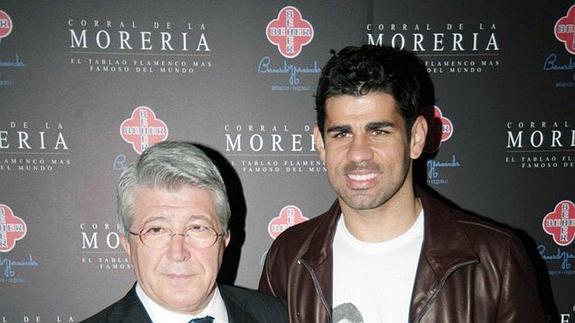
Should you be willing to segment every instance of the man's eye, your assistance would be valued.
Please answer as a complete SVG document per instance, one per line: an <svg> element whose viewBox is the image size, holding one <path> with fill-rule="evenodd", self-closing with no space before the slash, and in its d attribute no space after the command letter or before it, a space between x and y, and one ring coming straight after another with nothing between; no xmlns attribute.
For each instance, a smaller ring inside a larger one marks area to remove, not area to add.
<svg viewBox="0 0 575 323"><path fill-rule="evenodd" d="M193 225L189 227L188 230L192 232L202 232L207 231L210 229L206 226L202 225Z"/></svg>
<svg viewBox="0 0 575 323"><path fill-rule="evenodd" d="M338 132L333 135L334 138L344 138L349 136L351 134L348 132Z"/></svg>
<svg viewBox="0 0 575 323"><path fill-rule="evenodd" d="M163 234L168 231L168 230L162 227L156 226L157 227L152 227L146 228L143 232L144 235L159 235Z"/></svg>
<svg viewBox="0 0 575 323"><path fill-rule="evenodd" d="M381 129L374 129L372 132L372 134L377 136L379 135L383 135L388 134L388 131Z"/></svg>

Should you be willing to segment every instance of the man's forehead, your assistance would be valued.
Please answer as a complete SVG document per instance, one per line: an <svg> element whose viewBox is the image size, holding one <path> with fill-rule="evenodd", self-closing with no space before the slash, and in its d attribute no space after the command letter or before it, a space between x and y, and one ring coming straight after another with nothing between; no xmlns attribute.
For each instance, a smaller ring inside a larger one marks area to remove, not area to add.
<svg viewBox="0 0 575 323"><path fill-rule="evenodd" d="M367 101L377 101L377 107L381 107L382 109L386 109L389 107L394 107L396 112L400 114L400 107L398 103L393 96L387 93L383 92L371 92L365 95L346 95L344 94L331 97L326 100L325 105L325 109L326 117L329 115L329 111L332 110L334 106L342 107L348 107L353 104L354 106L359 105L366 104Z"/></svg>
<svg viewBox="0 0 575 323"><path fill-rule="evenodd" d="M194 185L185 183L181 184L176 183L172 184L154 183L142 183L134 186L133 193L134 199L142 195L158 196L161 195L172 195L179 194L183 196L199 196L211 199L213 203L214 198L212 190Z"/></svg>
<svg viewBox="0 0 575 323"><path fill-rule="evenodd" d="M152 223L150 222L159 223L166 223L179 222L190 223L207 222L211 222L215 217L203 214L175 214L168 212L163 213L165 214L151 214L145 217L145 223Z"/></svg>
<svg viewBox="0 0 575 323"><path fill-rule="evenodd" d="M201 217L206 217L210 218L216 212L216 207L212 191L187 185L174 189L163 187L157 187L141 186L136 188L134 192L134 207L136 211L148 210L157 217L168 217L172 215L177 215L186 219L198 219Z"/></svg>
<svg viewBox="0 0 575 323"><path fill-rule="evenodd" d="M398 106L393 98L386 94L386 97L364 96L360 97L350 96L342 96L335 98L330 102L326 102L325 117L325 121L326 125L331 123L338 124L347 124L360 119L366 123L391 122L395 120L404 119Z"/></svg>

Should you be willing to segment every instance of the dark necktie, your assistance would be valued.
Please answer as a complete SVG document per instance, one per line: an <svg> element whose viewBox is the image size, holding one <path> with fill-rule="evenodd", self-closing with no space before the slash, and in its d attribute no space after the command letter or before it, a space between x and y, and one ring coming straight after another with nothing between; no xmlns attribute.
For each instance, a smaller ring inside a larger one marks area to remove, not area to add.
<svg viewBox="0 0 575 323"><path fill-rule="evenodd" d="M199 318L195 318L189 321L188 323L210 323L214 322L214 318L211 316L204 316L206 317Z"/></svg>

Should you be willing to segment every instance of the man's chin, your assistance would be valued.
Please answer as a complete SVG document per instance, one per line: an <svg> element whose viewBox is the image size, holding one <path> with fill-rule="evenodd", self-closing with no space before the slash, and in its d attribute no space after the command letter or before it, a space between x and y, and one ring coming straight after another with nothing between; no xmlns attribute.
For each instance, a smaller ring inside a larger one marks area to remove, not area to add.
<svg viewBox="0 0 575 323"><path fill-rule="evenodd" d="M383 204L379 200L372 196L362 195L356 195L356 196L344 198L343 200L346 205L352 209L360 211L376 209Z"/></svg>

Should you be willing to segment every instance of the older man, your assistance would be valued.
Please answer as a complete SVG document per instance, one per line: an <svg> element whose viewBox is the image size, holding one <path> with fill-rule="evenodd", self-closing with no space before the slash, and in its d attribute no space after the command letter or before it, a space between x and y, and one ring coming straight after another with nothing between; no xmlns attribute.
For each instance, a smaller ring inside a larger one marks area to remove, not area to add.
<svg viewBox="0 0 575 323"><path fill-rule="evenodd" d="M172 323L203 322L285 322L288 314L282 301L250 290L228 286L217 286L216 280L222 261L224 251L230 240L230 234L227 228L230 212L225 186L221 176L215 165L200 149L187 142L162 142L147 149L135 164L130 165L121 175L118 185L118 217L124 232L120 240L129 257L138 281L124 298L84 322L168 322Z"/></svg>

